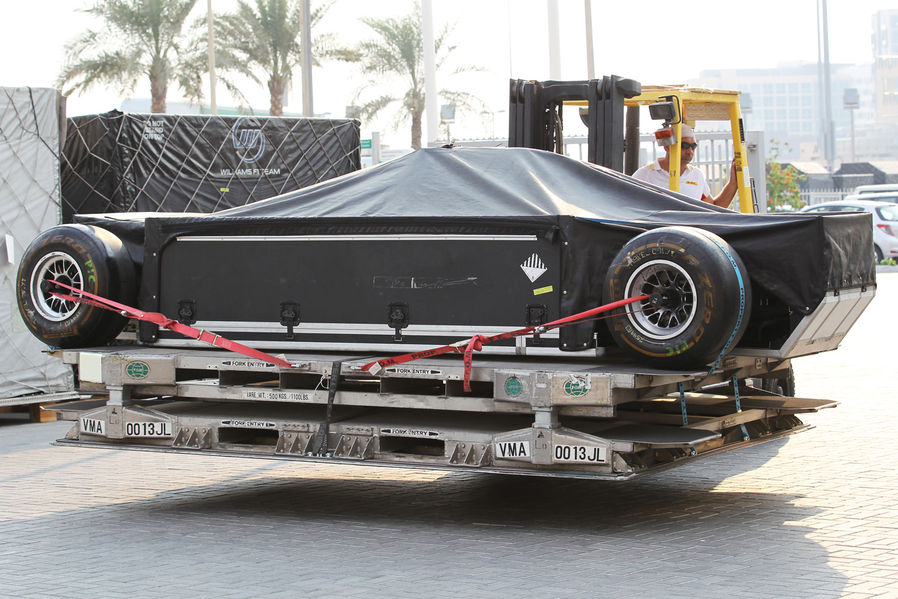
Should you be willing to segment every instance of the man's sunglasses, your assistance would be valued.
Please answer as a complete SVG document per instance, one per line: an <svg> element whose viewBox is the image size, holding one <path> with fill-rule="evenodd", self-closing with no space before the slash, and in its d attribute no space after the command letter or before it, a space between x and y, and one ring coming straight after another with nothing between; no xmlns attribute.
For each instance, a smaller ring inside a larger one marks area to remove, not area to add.
<svg viewBox="0 0 898 599"><path fill-rule="evenodd" d="M681 149L683 150L690 149L694 150L696 149L698 145L697 143L681 142Z"/></svg>

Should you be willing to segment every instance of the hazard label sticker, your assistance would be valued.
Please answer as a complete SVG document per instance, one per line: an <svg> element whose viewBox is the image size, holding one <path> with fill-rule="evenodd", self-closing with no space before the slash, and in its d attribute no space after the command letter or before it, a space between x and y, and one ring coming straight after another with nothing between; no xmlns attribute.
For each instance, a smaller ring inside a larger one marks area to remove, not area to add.
<svg viewBox="0 0 898 599"><path fill-rule="evenodd" d="M532 284L534 282L547 271L547 267L535 252L520 265L524 273Z"/></svg>

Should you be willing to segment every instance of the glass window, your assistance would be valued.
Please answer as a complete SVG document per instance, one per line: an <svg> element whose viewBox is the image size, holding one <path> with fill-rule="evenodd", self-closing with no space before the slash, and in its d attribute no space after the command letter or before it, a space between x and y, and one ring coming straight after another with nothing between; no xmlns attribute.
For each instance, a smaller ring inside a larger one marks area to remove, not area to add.
<svg viewBox="0 0 898 599"><path fill-rule="evenodd" d="M882 220L887 221L898 221L898 205L893 206L876 208L876 211L878 215ZM898 198L895 199L898 201Z"/></svg>

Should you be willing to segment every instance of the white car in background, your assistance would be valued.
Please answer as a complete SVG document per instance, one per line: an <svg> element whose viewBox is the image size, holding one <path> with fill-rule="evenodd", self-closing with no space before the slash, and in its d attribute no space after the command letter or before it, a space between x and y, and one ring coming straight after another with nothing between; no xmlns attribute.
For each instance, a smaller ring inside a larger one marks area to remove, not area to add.
<svg viewBox="0 0 898 599"><path fill-rule="evenodd" d="M894 197L898 198L898 184L872 184L870 185L864 185L858 186L855 190L855 195L864 195L866 199L869 194L874 194L887 193Z"/></svg>
<svg viewBox="0 0 898 599"><path fill-rule="evenodd" d="M870 201L876 201L898 203L898 185L894 186L881 186L884 187L894 187L897 189L891 190L884 190L878 189L874 191L864 191L860 192L856 191L856 193L845 197L845 201L863 200Z"/></svg>
<svg viewBox="0 0 898 599"><path fill-rule="evenodd" d="M865 211L873 214L873 236L874 250L877 263L886 258L898 259L898 202L898 191L891 195L895 199L891 201L882 201L871 197L890 195L886 193L856 195L848 196L840 201L831 201L804 207L800 211L806 213L829 212L850 212Z"/></svg>

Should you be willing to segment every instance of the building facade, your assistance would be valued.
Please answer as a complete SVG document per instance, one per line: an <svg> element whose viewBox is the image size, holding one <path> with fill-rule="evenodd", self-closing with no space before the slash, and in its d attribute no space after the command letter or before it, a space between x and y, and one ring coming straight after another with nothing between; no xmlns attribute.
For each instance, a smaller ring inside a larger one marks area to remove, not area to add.
<svg viewBox="0 0 898 599"><path fill-rule="evenodd" d="M872 17L871 62L866 64L830 64L830 92L835 143L835 168L843 162L859 160L888 160L898 158L898 10L881 10ZM743 111L747 129L763 131L769 145L774 142L779 148L779 159L785 161L824 161L823 136L825 116L822 66L816 63L783 63L774 68L760 69L703 70L697 79L690 81L690 85L743 91Z"/></svg>

